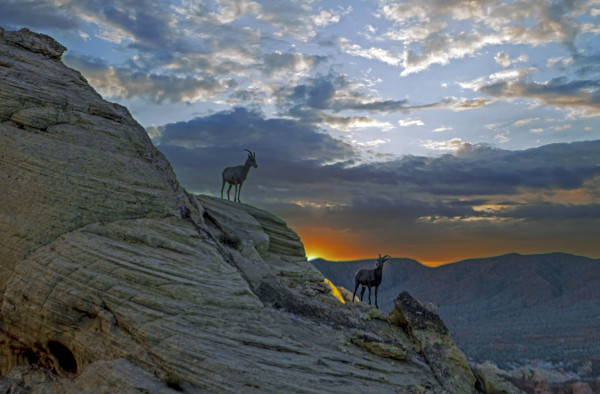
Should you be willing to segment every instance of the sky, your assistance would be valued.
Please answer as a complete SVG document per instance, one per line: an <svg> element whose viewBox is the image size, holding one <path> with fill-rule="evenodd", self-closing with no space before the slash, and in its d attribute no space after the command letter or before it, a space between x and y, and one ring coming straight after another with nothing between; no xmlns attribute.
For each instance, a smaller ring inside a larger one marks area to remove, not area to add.
<svg viewBox="0 0 600 394"><path fill-rule="evenodd" d="M52 36L68 48L62 59L69 67L79 70L104 99L125 105L170 161L182 185L192 192L220 196L222 168L245 163L247 149L255 152L258 168L251 169L242 191L242 201L279 215L301 236L308 256L342 260L376 257L379 253L413 258L430 265L513 252L540 253L559 251L600 258L600 93L600 0L516 0L326 1L172 0L1 0L0 26L10 31L25 27Z"/></svg>

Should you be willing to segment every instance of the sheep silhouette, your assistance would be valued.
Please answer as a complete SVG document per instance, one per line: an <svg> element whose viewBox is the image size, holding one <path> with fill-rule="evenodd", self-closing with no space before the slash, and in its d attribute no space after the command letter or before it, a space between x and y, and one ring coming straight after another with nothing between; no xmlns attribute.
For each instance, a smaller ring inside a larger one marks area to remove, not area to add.
<svg viewBox="0 0 600 394"><path fill-rule="evenodd" d="M361 269L355 273L355 287L352 299L353 301L360 284L362 287L360 297L361 302L366 288L369 288L369 305L371 305L371 287L375 287L375 306L378 308L377 298L378 288L382 280L382 272L384 264L391 258L388 254L382 257L380 253L375 268L369 269Z"/></svg>
<svg viewBox="0 0 600 394"><path fill-rule="evenodd" d="M226 183L228 183L229 187L227 191L227 197L230 201L230 189L235 185L234 201L241 202L240 195L242 186L247 177L250 167L257 168L255 153L247 149L243 149L248 152L248 157L245 164L237 166L225 168L222 173L222 179L221 198L223 198L223 191Z"/></svg>

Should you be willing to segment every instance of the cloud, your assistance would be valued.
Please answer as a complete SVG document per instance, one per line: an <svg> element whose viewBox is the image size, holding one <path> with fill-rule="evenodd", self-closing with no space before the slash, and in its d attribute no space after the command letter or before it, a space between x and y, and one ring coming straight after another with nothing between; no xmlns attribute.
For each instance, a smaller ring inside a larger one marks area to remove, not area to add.
<svg viewBox="0 0 600 394"><path fill-rule="evenodd" d="M455 138L447 141L428 141L422 145L427 148L432 150L451 151L457 151L464 147L467 143L463 141L459 138Z"/></svg>
<svg viewBox="0 0 600 394"><path fill-rule="evenodd" d="M216 101L236 104L241 100L258 98L267 104L275 88L287 84L294 84L313 73L328 58L322 55L302 53L283 43L278 36L292 35L291 40L313 37L316 21L322 26L337 21L352 11L351 7L325 10L313 21L314 12L311 5L305 4L241 0L219 0L212 3L199 3L186 0L174 3L145 0L105 1L85 0L81 1L67 0L51 4L34 0L25 0L18 2L3 2L0 21L9 16L12 22L67 31L86 27L86 34L113 43L112 53L97 54L105 64L103 76L99 67L89 67L90 59L76 53L69 52L67 58L72 66L83 66L81 70L95 88L110 97L121 98L144 97L156 103L171 101L193 102L210 98ZM86 74L94 70L95 74Z"/></svg>
<svg viewBox="0 0 600 394"><path fill-rule="evenodd" d="M510 43L537 46L555 42L574 48L574 41L579 34L589 31L595 31L596 25L588 25L576 21L575 15L594 14L592 3L580 4L576 8L574 2L561 2L553 3L542 0L507 2L488 0L467 3L459 1L427 0L417 2L380 0L377 15L393 23L392 27L382 34L382 38L397 40L409 48L402 53L396 54L392 52L375 48L366 50L355 44L344 42L341 46L342 50L352 55L378 59L392 65L403 67L401 75L407 75L425 70L434 64L447 65L451 60L476 55L481 50L488 46ZM528 61L527 56L522 55L513 61L505 52L496 54L496 61L505 67L517 62ZM574 55L578 52L573 50Z"/></svg>
<svg viewBox="0 0 600 394"><path fill-rule="evenodd" d="M422 126L425 124L422 120L418 119L414 119L408 118L406 119L402 119L398 121L398 122L401 127L416 126Z"/></svg>
<svg viewBox="0 0 600 394"><path fill-rule="evenodd" d="M377 127L385 131L394 127L391 123L373 118L363 114L407 112L413 111L440 108L450 109L454 111L459 111L480 108L490 104L494 101L480 97L471 98L446 97L440 101L427 104L411 105L407 99L400 100L384 99L374 95L367 85L349 80L347 76L339 74L330 74L313 78L306 78L302 83L295 86L285 86L280 88L274 93L279 111L282 116L291 116L298 119L315 124L325 124L331 127L346 131L352 128L369 127ZM405 119L398 122L401 127L425 125L421 119ZM344 111L353 114L347 117L339 114Z"/></svg>
<svg viewBox="0 0 600 394"><path fill-rule="evenodd" d="M509 55L504 52L499 52L494 58L497 63L505 67L511 66L512 62L510 59Z"/></svg>
<svg viewBox="0 0 600 394"><path fill-rule="evenodd" d="M514 122L514 126L516 126L518 127L527 125L533 122L539 120L539 118L529 118L525 119L522 119Z"/></svg>
<svg viewBox="0 0 600 394"><path fill-rule="evenodd" d="M59 27L65 30L80 29L80 23L77 19L73 18L68 7L62 6L57 6L42 0L5 0L0 3L0 24L5 28L15 28L25 26L32 28L46 28Z"/></svg>
<svg viewBox="0 0 600 394"><path fill-rule="evenodd" d="M509 100L515 98L523 98L536 99L547 105L573 110L572 116L588 118L600 116L600 79L576 79L572 80L564 76L556 77L544 82L532 81L531 75L535 70L531 68L522 68L524 69L506 70L493 74L486 78L478 78L471 81L458 83L463 88L486 94L500 100Z"/></svg>
<svg viewBox="0 0 600 394"><path fill-rule="evenodd" d="M351 44L349 40L342 37L337 39L337 44L342 52L352 56L362 57L368 59L375 59L393 66L399 65L403 63L403 56L399 56L388 50L376 47L364 48L357 44Z"/></svg>
<svg viewBox="0 0 600 394"><path fill-rule="evenodd" d="M259 14L261 11L261 5L253 1L241 0L219 0L218 3L224 4L218 12L210 13L219 23L230 23L249 14Z"/></svg>
<svg viewBox="0 0 600 394"><path fill-rule="evenodd" d="M157 50L166 46L177 46L177 34L172 28L176 21L174 15L166 10L162 3L149 0L127 0L123 1L109 0L98 2L91 0L76 1L72 0L67 0L60 3L59 7L69 13L74 19L87 23L93 23L100 29L96 37L117 43L129 41L132 46L140 48Z"/></svg>
<svg viewBox="0 0 600 394"><path fill-rule="evenodd" d="M328 9L330 10L323 10L318 14L312 17L313 23L317 26L326 26L332 24L339 23L341 17L350 14L353 10L352 6L348 6L345 10L339 6L338 10Z"/></svg>
<svg viewBox="0 0 600 394"><path fill-rule="evenodd" d="M494 136L495 140L499 142L497 143L505 143L510 141L510 139L507 135L507 133L499 133Z"/></svg>
<svg viewBox="0 0 600 394"><path fill-rule="evenodd" d="M501 51L493 58L496 62L504 67L508 67L514 63L523 62L524 62L528 61L528 56L523 54L521 55L516 59L511 59L509 55L506 53Z"/></svg>
<svg viewBox="0 0 600 394"><path fill-rule="evenodd" d="M302 42L307 42L317 36L316 27L324 27L330 24L339 23L342 17L349 14L354 10L349 5L345 10L342 6L335 9L322 10L315 14L313 10L310 2L291 2L269 1L262 1L262 8L261 12L258 16L258 20L266 22L276 28L275 36L288 36Z"/></svg>
<svg viewBox="0 0 600 394"><path fill-rule="evenodd" d="M314 170L329 163L349 163L357 157L351 146L320 131L310 124L287 119L267 119L261 113L241 108L193 119L187 122L180 122L157 127L153 132L158 147L169 156L173 151L178 153L170 158L175 166L182 166L183 173L193 172L193 168L204 168L201 172L192 176L196 179L185 179L192 189L199 188L207 178L218 178L220 171L229 162L237 157L244 158L243 149L257 150L257 160L263 174L273 174L273 181L282 180L289 182L306 182L312 179Z"/></svg>
<svg viewBox="0 0 600 394"><path fill-rule="evenodd" d="M157 104L167 101L174 102L193 102L207 99L225 91L236 85L232 79L216 79L211 75L205 75L199 74L194 77L180 77L166 74L149 74L125 68L117 68L108 65L101 60L88 58L81 56L66 54L64 58L65 63L77 69L87 76L88 81L105 97L114 98L130 98L138 96L142 96Z"/></svg>
<svg viewBox="0 0 600 394"><path fill-rule="evenodd" d="M291 71L296 72L306 71L307 73L319 64L326 61L326 58L322 56L310 55L305 55L301 53L284 53L277 51L277 52L262 54L262 65L257 66L268 76L272 76L278 72L282 72L287 73Z"/></svg>
<svg viewBox="0 0 600 394"><path fill-rule="evenodd" d="M572 125L570 124L566 124L562 125L556 126L554 128L555 131L563 131L572 128Z"/></svg>
<svg viewBox="0 0 600 394"><path fill-rule="evenodd" d="M600 217L600 204L582 204L578 205L545 202L536 204L523 204L507 212L506 215L515 218L531 221L550 222L554 223L559 222L583 220L593 217L597 218Z"/></svg>
<svg viewBox="0 0 600 394"><path fill-rule="evenodd" d="M497 98L507 99L517 97L537 99L548 105L565 108L576 108L582 110L581 117L593 117L600 116L600 80L570 80L565 77L558 77L546 82L529 82L521 79L514 81L503 81L481 85L477 90Z"/></svg>
<svg viewBox="0 0 600 394"><path fill-rule="evenodd" d="M595 154L600 150L600 141L553 145L522 151L506 151L479 144L471 144L456 138L448 141L430 142L433 149L445 149L454 153L436 158L409 156L380 163L359 163L357 154L351 146L324 133L310 123L291 119L267 118L259 112L238 108L233 111L222 112L192 120L158 127L160 137L154 139L166 153L176 148L179 154L170 157L176 169L182 164L190 168L204 168L203 173L219 174L219 169L245 148L256 150L259 163L263 160L278 165L259 167L270 176L260 180L267 185L283 185L287 188L304 189L315 182L320 185L348 183L361 188L368 184L380 184L402 188L418 194L465 195L515 194L522 187L546 189L560 188L567 189L582 187L586 179L600 174ZM576 162L571 161L571 157L582 157ZM190 153L182 155L182 149Z"/></svg>

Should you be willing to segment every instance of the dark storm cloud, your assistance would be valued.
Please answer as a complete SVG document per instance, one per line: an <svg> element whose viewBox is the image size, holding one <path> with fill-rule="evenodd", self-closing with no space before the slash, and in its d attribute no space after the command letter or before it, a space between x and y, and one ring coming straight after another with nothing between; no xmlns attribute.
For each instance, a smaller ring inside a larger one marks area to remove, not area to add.
<svg viewBox="0 0 600 394"><path fill-rule="evenodd" d="M600 173L600 168L597 156L600 151L600 141L553 145L521 151L504 151L483 146L475 149L466 156L446 155L431 161L426 167L416 168L415 178L425 179L424 187L435 193L455 194L510 194L517 193L519 187L527 187L547 189L559 188L570 189L581 187L585 180ZM579 157L581 160L573 161L572 157ZM595 151L595 155L588 154Z"/></svg>
<svg viewBox="0 0 600 394"><path fill-rule="evenodd" d="M344 161L354 157L354 153L350 146L319 131L312 125L287 119L267 119L261 113L242 108L237 108L231 111L225 111L186 122L182 122L166 125L160 128L161 136L157 141L160 145L175 145L191 148L199 146L209 149L214 147L221 148L232 148L249 147L254 149L258 147L272 154L274 158L295 162L311 162L324 163L330 161Z"/></svg>
<svg viewBox="0 0 600 394"><path fill-rule="evenodd" d="M586 55L579 53L574 53L572 56L576 73L581 76L584 76L600 72L600 53ZM562 71L567 71L565 66Z"/></svg>
<svg viewBox="0 0 600 394"><path fill-rule="evenodd" d="M558 144L554 147L512 152L486 147L477 148L482 151L478 153L471 152L468 157L449 155L433 158L406 156L401 159L380 163L370 163L342 169L322 168L323 179L331 181L343 180L401 187L410 187L411 191L419 191L441 196L458 196L508 194L517 194L522 187L545 189L575 189L581 187L587 179L600 174L600 168L597 156L600 152L600 141L568 144ZM580 157L574 163L572 157ZM595 150L596 156L588 153Z"/></svg>
<svg viewBox="0 0 600 394"><path fill-rule="evenodd" d="M600 204L573 205L544 202L536 204L525 204L505 213L505 216L520 219L525 219L531 221L554 222L561 222L579 220L587 220L595 218L600 218Z"/></svg>
<svg viewBox="0 0 600 394"><path fill-rule="evenodd" d="M412 223L417 219L424 216L465 217L469 217L477 214L471 207L485 201L486 200L467 200L463 201L456 199L452 199L425 201L424 200L408 198L405 196L397 196L390 194L382 197L376 196L366 196L354 199L351 206L353 212L360 212L366 216L385 218L389 221L400 221Z"/></svg>
<svg viewBox="0 0 600 394"><path fill-rule="evenodd" d="M479 108L489 104L493 101L481 98L467 99L448 97L436 102L420 105L410 104L407 99L399 100L382 100L367 93L363 87L348 80L344 75L330 74L313 78L306 78L302 83L295 86L285 86L278 89L275 94L279 110L282 115L291 116L299 120L316 124L325 124L332 127L344 130L354 127L368 126L373 124L373 120L365 115L342 116L338 114L343 111L351 111L358 114L367 113L388 113L439 108L446 108L454 110L463 110Z"/></svg>
<svg viewBox="0 0 600 394"><path fill-rule="evenodd" d="M0 23L10 25L26 25L30 27L50 28L61 30L69 30L80 27L82 20L111 26L127 32L142 46L150 48L159 48L173 43L173 34L169 24L169 13L165 11L166 4L151 0L66 0L59 5L37 0L23 0L13 1L9 0L0 3Z"/></svg>
<svg viewBox="0 0 600 394"><path fill-rule="evenodd" d="M42 0L3 0L0 4L0 26L10 29L25 26L32 28L58 28L66 30L75 29L79 27L79 21L72 17L68 7L51 5Z"/></svg>
<svg viewBox="0 0 600 394"><path fill-rule="evenodd" d="M192 182L196 188L201 188L204 176L200 173L209 173L213 183L223 167L245 159L244 148L256 151L260 169L255 176L264 187L287 189L278 196L292 198L309 190L326 199L333 188L343 190L354 197L357 204L372 191L391 201L410 195L427 195L427 205L432 214L462 216L465 212L441 212L443 207L439 204L432 210L431 201L444 201L443 206L451 206L453 210L464 209L468 204L459 205L456 198L463 197L470 202L470 196L516 195L523 188L547 190L560 189L570 190L584 187L585 183L600 174L600 141L557 144L521 151L506 151L484 146L471 145L455 154L433 158L409 156L385 162L355 164L357 157L352 147L321 132L310 123L289 119L268 119L258 112L238 108L233 111L222 112L189 121L166 125L159 128L160 137L155 140L170 159L176 169L190 171L203 169ZM408 198L412 205L417 198ZM472 203L484 204L486 199Z"/></svg>
<svg viewBox="0 0 600 394"><path fill-rule="evenodd" d="M332 172L343 172L343 166L353 161L355 154L350 146L321 132L312 125L288 119L266 119L261 113L237 107L235 110L222 112L189 121L165 125L159 128L160 136L155 141L177 169L179 174L190 174L185 183L193 189L202 190L207 184L214 185L220 181L220 174L225 166L243 164L246 154L243 149L256 151L260 172L255 175L260 183L272 187L282 187L328 181L317 170L322 167L333 167ZM327 166L336 161L337 165Z"/></svg>
<svg viewBox="0 0 600 394"><path fill-rule="evenodd" d="M174 39L173 30L169 25L169 13L165 12L166 4L152 0L101 0L91 1L86 1L80 2L79 7L84 7L103 16L106 22L114 25L131 33L135 38L141 47L152 48L161 48L165 45L172 44Z"/></svg>
<svg viewBox="0 0 600 394"><path fill-rule="evenodd" d="M407 104L407 100L378 100L352 87L350 82L342 75L336 75L330 74L330 75L307 79L304 83L291 87L281 89L278 96L279 103L283 106L287 105L291 108L289 112L294 111L312 109L324 110L326 109L338 112L345 110L359 110L373 112L388 112L403 111L411 109ZM341 93L340 97L336 97L336 93Z"/></svg>
<svg viewBox="0 0 600 394"><path fill-rule="evenodd" d="M516 97L535 98L540 100L547 104L562 107L585 108L590 112L590 116L596 116L600 115L600 80L596 79L578 80L569 80L566 76L553 79L546 83L528 82L524 80L492 83L479 87L479 90L492 96L500 98L511 98Z"/></svg>

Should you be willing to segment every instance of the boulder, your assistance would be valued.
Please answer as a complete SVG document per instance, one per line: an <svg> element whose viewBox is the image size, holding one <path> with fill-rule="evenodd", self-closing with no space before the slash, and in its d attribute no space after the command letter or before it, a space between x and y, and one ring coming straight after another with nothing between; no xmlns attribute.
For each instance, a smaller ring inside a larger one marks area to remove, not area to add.
<svg viewBox="0 0 600 394"><path fill-rule="evenodd" d="M488 394L522 394L524 392L513 385L502 376L503 372L495 366L490 364L477 364L472 367L481 391L482 391Z"/></svg>
<svg viewBox="0 0 600 394"><path fill-rule="evenodd" d="M476 392L476 379L464 354L455 345L449 335L449 331L438 315L423 306L406 292L402 292L394 301L394 308L390 315L391 321L404 329L415 344L415 350L424 357L427 363L431 368L440 384L449 392L464 393L471 393Z"/></svg>

